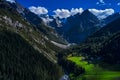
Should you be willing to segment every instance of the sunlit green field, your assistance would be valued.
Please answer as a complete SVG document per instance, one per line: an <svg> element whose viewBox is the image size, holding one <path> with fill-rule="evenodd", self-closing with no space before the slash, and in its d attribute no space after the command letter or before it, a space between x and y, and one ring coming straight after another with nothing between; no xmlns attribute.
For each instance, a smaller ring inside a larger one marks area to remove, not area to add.
<svg viewBox="0 0 120 80"><path fill-rule="evenodd" d="M120 72L115 71L111 71L100 68L98 65L90 64L88 62L84 60L84 57L68 57L68 60L75 62L78 66L83 66L81 67L85 68L85 73L84 74L77 77L76 76L76 80L120 80Z"/></svg>

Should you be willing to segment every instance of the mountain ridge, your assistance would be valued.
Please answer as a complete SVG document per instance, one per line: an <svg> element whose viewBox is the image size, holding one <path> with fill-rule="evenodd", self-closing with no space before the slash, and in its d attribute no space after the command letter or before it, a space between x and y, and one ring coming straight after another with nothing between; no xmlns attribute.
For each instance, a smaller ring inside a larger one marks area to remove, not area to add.
<svg viewBox="0 0 120 80"><path fill-rule="evenodd" d="M61 22L61 24L59 23L61 26L59 27L57 27L57 23L54 22L54 25L50 25L55 28L58 33L65 38L68 42L73 43L79 43L86 39L86 37L90 36L92 33L99 29L99 19L93 14L88 10L85 10L83 13L79 14L79 13L73 16L68 17L65 21L66 22Z"/></svg>

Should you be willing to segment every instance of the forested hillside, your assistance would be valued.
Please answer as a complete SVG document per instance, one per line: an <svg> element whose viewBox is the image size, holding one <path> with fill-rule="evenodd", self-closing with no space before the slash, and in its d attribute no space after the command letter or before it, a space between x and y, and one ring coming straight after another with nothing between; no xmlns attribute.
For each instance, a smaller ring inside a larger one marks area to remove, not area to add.
<svg viewBox="0 0 120 80"><path fill-rule="evenodd" d="M56 80L61 76L61 72L59 67L55 64L54 64L51 62L45 57L37 51L25 40L19 35L13 32L9 31L0 30L0 79L3 80L42 80L40 79L45 80Z"/></svg>

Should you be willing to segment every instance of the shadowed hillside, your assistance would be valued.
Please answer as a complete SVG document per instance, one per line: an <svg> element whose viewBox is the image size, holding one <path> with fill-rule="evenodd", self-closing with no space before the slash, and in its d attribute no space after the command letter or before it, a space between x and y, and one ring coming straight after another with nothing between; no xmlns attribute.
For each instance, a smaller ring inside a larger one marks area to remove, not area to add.
<svg viewBox="0 0 120 80"><path fill-rule="evenodd" d="M0 80L42 80L40 79L45 80L57 80L60 76L61 72L59 71L59 67L56 66L58 65L51 63L53 62L51 62L41 54L37 51L30 45L29 45L27 41L26 41L20 36L12 32L8 31L0 31Z"/></svg>

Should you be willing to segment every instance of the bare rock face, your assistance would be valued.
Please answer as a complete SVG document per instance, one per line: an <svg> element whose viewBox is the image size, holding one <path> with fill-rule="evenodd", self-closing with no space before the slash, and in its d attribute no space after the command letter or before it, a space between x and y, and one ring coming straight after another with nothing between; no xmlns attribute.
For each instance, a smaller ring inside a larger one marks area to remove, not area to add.
<svg viewBox="0 0 120 80"><path fill-rule="evenodd" d="M26 27L21 23L18 21L13 21L10 17L4 16L1 17L0 15L0 21L6 22L4 23L11 26L12 26L12 27L20 29L21 27L21 29Z"/></svg>

